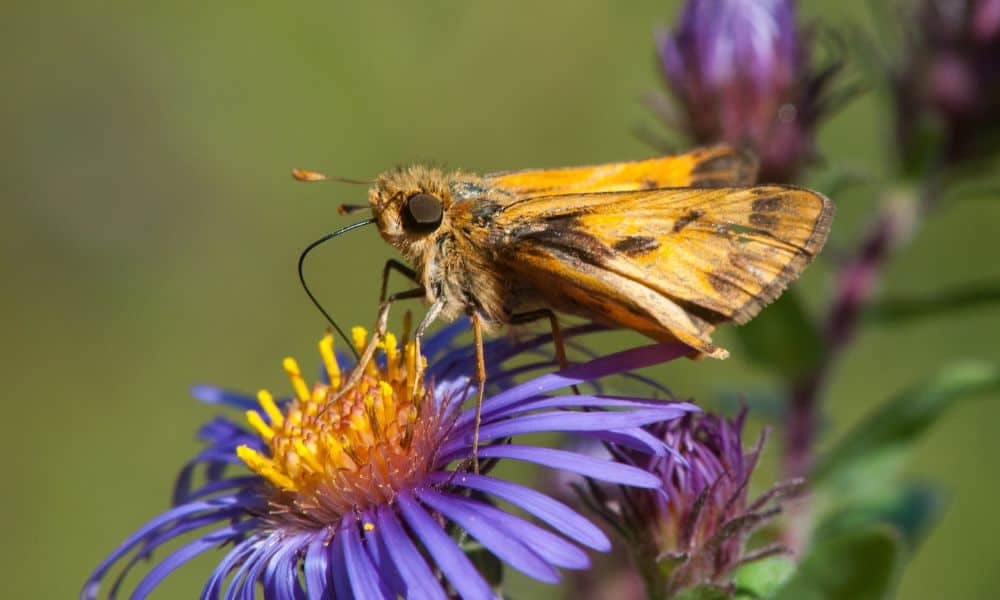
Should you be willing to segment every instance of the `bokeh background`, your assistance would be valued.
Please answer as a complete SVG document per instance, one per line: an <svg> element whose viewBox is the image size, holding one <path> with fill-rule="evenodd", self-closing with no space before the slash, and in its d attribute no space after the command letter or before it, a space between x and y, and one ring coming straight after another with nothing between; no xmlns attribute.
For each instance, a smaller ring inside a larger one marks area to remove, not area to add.
<svg viewBox="0 0 1000 600"><path fill-rule="evenodd" d="M298 287L293 264L305 243L348 221L335 213L338 202L364 202L365 190L355 185L297 185L288 175L294 165L363 179L402 162L427 161L477 171L579 164L643 157L653 151L633 134L638 126L655 124L637 98L661 85L653 54L652 32L675 18L678 2L665 0L570 2L378 2L218 3L8 3L0 28L0 129L2 336L4 489L0 502L5 521L0 561L7 598L72 598L91 569L133 529L166 507L175 471L198 447L192 432L216 410L188 399L187 388L196 382L285 390L280 361L288 353L308 360L324 324ZM937 480L950 490L943 518L916 555L899 588L900 598L991 598L1000 587L995 511L1000 499L995 463L1000 447L996 405L980 400L960 405L926 437L910 467L915 477ZM901 326L868 328L837 368L825 438L828 442L894 392L957 357L1000 359L1000 309L981 307ZM900 294L928 292L956 283L999 278L1000 201L984 196L947 205L890 265L885 288ZM346 236L316 255L309 268L318 293L340 321L367 324L373 319L380 266L392 253L369 228ZM860 169L882 171L889 130L879 98L868 96L851 104L821 130L822 150ZM655 373L680 394L710 401L724 392L763 390L770 381L737 351L730 361L672 364ZM839 195L833 245L855 239L876 194L862 186ZM803 15L839 27L870 26L862 0L802 1ZM209 568L204 560L177 572L158 593L160 598L193 597ZM829 289L829 268L818 262L800 284L817 303ZM516 597L549 597L550 589L512 581ZM732 333L721 333L722 344L736 348Z"/></svg>

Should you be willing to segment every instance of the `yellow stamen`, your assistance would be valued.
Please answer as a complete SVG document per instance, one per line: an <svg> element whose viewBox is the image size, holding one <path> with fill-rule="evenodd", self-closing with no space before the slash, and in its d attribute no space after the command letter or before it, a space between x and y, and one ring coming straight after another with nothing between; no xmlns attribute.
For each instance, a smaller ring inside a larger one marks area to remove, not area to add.
<svg viewBox="0 0 1000 600"><path fill-rule="evenodd" d="M367 339L367 332L365 328L361 327L354 327L351 331L354 344L359 353L363 351L366 345Z"/></svg>
<svg viewBox="0 0 1000 600"><path fill-rule="evenodd" d="M323 465L319 463L313 453L304 443L301 439L296 439L293 443L296 452L315 473L322 473L324 470Z"/></svg>
<svg viewBox="0 0 1000 600"><path fill-rule="evenodd" d="M334 339L331 333L327 333L319 343L319 350L332 388L339 389L341 383L340 378L341 376L339 367L334 350Z"/></svg>
<svg viewBox="0 0 1000 600"><path fill-rule="evenodd" d="M293 491L296 489L293 481L276 470L273 461L262 456L251 448L245 445L240 445L236 450L237 456L241 459L253 470L266 477L275 484L284 489Z"/></svg>
<svg viewBox="0 0 1000 600"><path fill-rule="evenodd" d="M260 390L257 396L258 402L267 415L274 427L282 427L284 423L284 417L278 408L271 394L266 390Z"/></svg>
<svg viewBox="0 0 1000 600"><path fill-rule="evenodd" d="M302 377L301 372L297 363L292 357L286 357L283 362L283 367L293 386L297 397L300 401L304 402L310 399L310 395L309 390Z"/></svg>
<svg viewBox="0 0 1000 600"><path fill-rule="evenodd" d="M386 357L388 375L390 379L394 379L398 370L399 364L399 351L397 339L392 333L386 333L384 341L384 349Z"/></svg>
<svg viewBox="0 0 1000 600"><path fill-rule="evenodd" d="M289 357L284 360L283 366L295 392L294 399L280 408L269 391L261 390L256 397L261 409L247 411L246 418L253 430L266 442L269 452L261 453L247 446L237 448L237 454L250 469L284 492L269 499L282 510L274 513L322 523L334 522L348 512L378 502L391 501L399 489L416 481L432 464L435 446L431 442L443 429L433 412L424 408L429 399L414 366L426 364L410 342L400 347L397 336L388 333L379 345L385 356L384 362L371 360L355 387L341 390L343 378L336 361L332 336L326 335L319 342L318 349L329 378L328 384L321 381L310 387L302 376L298 363ZM369 338L364 328L353 328L353 341L362 351Z"/></svg>
<svg viewBox="0 0 1000 600"><path fill-rule="evenodd" d="M245 412L248 423L256 431L260 437L266 441L270 441L274 437L275 433L273 429L265 422L258 412L251 410Z"/></svg>

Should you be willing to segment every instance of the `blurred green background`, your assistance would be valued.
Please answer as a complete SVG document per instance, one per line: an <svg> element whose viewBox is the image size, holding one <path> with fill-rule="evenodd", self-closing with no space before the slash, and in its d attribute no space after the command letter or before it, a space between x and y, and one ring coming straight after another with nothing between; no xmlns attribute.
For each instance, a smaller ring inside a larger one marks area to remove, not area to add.
<svg viewBox="0 0 1000 600"><path fill-rule="evenodd" d="M295 184L288 175L294 165L363 179L400 163L429 161L476 171L581 164L641 157L653 152L632 133L638 125L654 125L637 98L661 85L653 57L652 32L675 18L678 1L628 2L374 3L17 3L4 9L0 53L4 86L2 107L2 298L6 432L0 439L8 475L0 506L7 520L0 559L10 599L72 597L93 567L137 526L166 507L175 471L198 447L192 432L216 410L188 399L189 384L208 381L243 389L286 389L279 360L290 353L308 361L324 324L298 287L294 267L298 251L309 241L346 222L335 210L339 201L364 202L363 187ZM944 483L950 494L943 518L914 559L899 588L901 598L991 598L1000 587L995 508L1000 502L994 462L1000 447L995 406L981 401L961 405L928 435L911 467L916 476ZM836 370L827 442L894 392L958 357L1000 359L1000 310L977 309L900 327L868 329ZM887 288L898 294L929 292L951 284L1000 278L995 238L1000 234L1000 203L984 198L950 205L933 219L888 269ZM381 263L393 254L370 229L353 233L318 253L309 267L319 295L343 324L371 322ZM822 130L821 145L828 157L847 157L846 166L881 171L889 129L876 97L852 103ZM679 394L709 399L722 391L763 389L770 382L736 351L730 361L670 364L661 377ZM853 241L874 201L871 188L840 195L833 245ZM866 21L862 0L803 2L804 15L835 25ZM210 568L203 560L173 575L157 597L192 597ZM829 291L828 267L816 265L802 282L814 299ZM737 341L726 331L719 340L731 348Z"/></svg>

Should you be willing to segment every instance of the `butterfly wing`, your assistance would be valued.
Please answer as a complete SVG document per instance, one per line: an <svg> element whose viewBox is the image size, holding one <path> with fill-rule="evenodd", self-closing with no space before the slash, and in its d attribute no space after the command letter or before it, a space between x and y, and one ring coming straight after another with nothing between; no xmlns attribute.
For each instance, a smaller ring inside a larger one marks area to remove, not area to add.
<svg viewBox="0 0 1000 600"><path fill-rule="evenodd" d="M501 257L518 278L534 282L535 290L557 309L638 330L656 339L677 339L709 355L720 356L726 352L713 346L708 335L717 323L732 321L744 324L775 298L795 279L825 244L833 214L833 204L821 194L798 187L769 185L752 187L704 189L680 188L539 197L515 202L497 214L497 223L504 231Z"/></svg>
<svg viewBox="0 0 1000 600"><path fill-rule="evenodd" d="M757 161L751 154L723 145L719 145L684 153L637 161L611 163L595 166L549 169L534 169L490 174L483 177L487 182L521 196L558 195L597 192L624 191L672 187L714 187L748 185L754 183L757 172Z"/></svg>

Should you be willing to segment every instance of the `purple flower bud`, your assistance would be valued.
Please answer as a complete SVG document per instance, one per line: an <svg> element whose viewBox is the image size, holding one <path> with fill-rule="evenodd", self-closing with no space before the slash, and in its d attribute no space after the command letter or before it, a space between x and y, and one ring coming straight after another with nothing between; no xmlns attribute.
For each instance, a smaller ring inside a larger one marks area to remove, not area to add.
<svg viewBox="0 0 1000 600"><path fill-rule="evenodd" d="M709 414L690 414L678 420L645 427L647 431L663 441L672 451L660 457L611 446L617 461L648 470L661 480L661 488L654 490L611 489L607 486L589 485L588 503L626 539L638 569L643 575L651 596L671 597L683 589L698 585L711 585L726 589L731 587L730 576L738 566L762 557L786 551L782 545L771 545L748 552L745 546L750 534L780 511L779 500L798 488L800 482L779 484L752 501L748 499L748 485L764 441L764 435L749 452L744 451L742 437L745 411L732 420Z"/></svg>
<svg viewBox="0 0 1000 600"><path fill-rule="evenodd" d="M915 33L909 38L904 61L897 74L895 85L899 142L903 156L918 151L927 123L936 124L941 134L945 162L952 163L980 155L989 148L983 147L1000 135L1000 97L1000 0L924 0L917 10Z"/></svg>
<svg viewBox="0 0 1000 600"><path fill-rule="evenodd" d="M668 119L668 125L679 128L699 143L725 142L752 147L760 157L762 181L792 181L804 163L816 156L813 135L816 124L826 111L827 103L824 97L838 65L816 72L811 67L811 36L800 31L796 24L796 6L793 0L689 0L684 7L679 26L673 34L664 33L659 40L659 55L668 86L684 113L683 118Z"/></svg>

